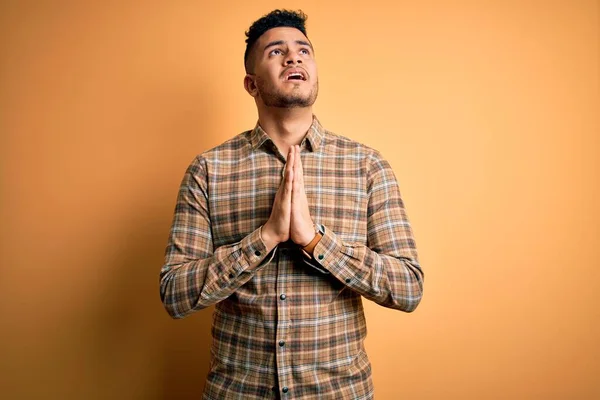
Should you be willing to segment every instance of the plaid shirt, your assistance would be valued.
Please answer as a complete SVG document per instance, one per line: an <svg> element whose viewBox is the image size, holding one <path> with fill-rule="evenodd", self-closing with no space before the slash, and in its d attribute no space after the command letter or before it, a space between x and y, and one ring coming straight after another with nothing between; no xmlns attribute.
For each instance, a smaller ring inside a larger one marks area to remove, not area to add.
<svg viewBox="0 0 600 400"><path fill-rule="evenodd" d="M291 242L281 243L268 254L260 236L260 228L269 218L276 191L280 185L286 160L259 125L196 157L187 170L180 188L160 283L161 298L168 313L177 319L214 304L210 369L203 399L373 399L370 363L364 349L366 326L361 296L384 306L409 312L416 308L422 296L423 274L418 262L415 244L394 174L387 162L373 149L325 130L315 118L301 145L306 193L312 218L321 228L323 236L314 251L314 258L309 259Z"/></svg>

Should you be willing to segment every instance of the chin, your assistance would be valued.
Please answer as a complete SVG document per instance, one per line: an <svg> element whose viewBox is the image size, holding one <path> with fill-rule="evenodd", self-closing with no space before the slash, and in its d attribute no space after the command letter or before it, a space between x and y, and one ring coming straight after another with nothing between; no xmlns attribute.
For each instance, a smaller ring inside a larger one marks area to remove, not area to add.
<svg viewBox="0 0 600 400"><path fill-rule="evenodd" d="M308 107L313 105L317 97L317 91L308 90L306 93L298 93L298 91L293 91L289 92L285 91L270 92L264 92L260 93L264 105L271 107L286 108L295 108Z"/></svg>

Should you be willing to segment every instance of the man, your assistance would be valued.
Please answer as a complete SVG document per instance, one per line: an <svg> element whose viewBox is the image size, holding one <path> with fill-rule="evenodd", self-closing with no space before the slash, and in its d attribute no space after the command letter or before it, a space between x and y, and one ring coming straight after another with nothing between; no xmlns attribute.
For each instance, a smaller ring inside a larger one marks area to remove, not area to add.
<svg viewBox="0 0 600 400"><path fill-rule="evenodd" d="M275 10L256 21L249 29L245 59L244 89L255 99L259 123L253 128L196 157L186 172L180 189L161 278L161 298L171 317L181 318L216 303L213 319L210 369L203 399L373 399L371 369L363 344L366 332L361 296L387 307L412 312L421 300L423 275L417 259L415 244L394 174L377 151L325 130L311 111L319 89L313 46L306 36L304 13Z"/></svg>

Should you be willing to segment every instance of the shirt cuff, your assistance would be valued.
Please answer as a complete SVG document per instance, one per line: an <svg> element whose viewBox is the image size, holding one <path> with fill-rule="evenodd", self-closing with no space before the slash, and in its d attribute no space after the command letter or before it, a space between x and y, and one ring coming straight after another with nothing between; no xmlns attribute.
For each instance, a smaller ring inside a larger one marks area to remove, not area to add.
<svg viewBox="0 0 600 400"><path fill-rule="evenodd" d="M275 253L274 249L270 252L268 252L266 247L260 236L260 227L245 237L240 243L240 251L238 257L238 267L236 271L238 275L243 272L247 272L251 273L255 272L267 264L271 261Z"/></svg>
<svg viewBox="0 0 600 400"><path fill-rule="evenodd" d="M334 232L323 227L323 236L313 251L313 256L311 260L304 257L305 262L324 273L331 274L346 284L350 284L355 281L362 279L361 273L351 266L359 254L355 254L357 249L350 246L345 245L341 240Z"/></svg>
<svg viewBox="0 0 600 400"><path fill-rule="evenodd" d="M330 274L330 272L319 263L315 258L317 258L317 248L320 242L322 241L325 234L325 227L322 225L316 224L317 229L321 237L313 249L313 256L307 252L302 248L300 248L300 252L302 255L302 259L304 263L315 269L319 272L325 274Z"/></svg>

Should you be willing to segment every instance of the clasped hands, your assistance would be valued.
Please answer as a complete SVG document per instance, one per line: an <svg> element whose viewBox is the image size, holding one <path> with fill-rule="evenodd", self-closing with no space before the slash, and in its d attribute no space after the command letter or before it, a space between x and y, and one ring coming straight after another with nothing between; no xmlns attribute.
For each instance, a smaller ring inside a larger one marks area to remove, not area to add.
<svg viewBox="0 0 600 400"><path fill-rule="evenodd" d="M302 247L310 243L315 236L314 224L310 214L304 184L303 169L300 154L300 148L297 144L290 147L282 181L275 197L270 217L263 226L261 232L262 239L269 252L278 244L290 240Z"/></svg>

